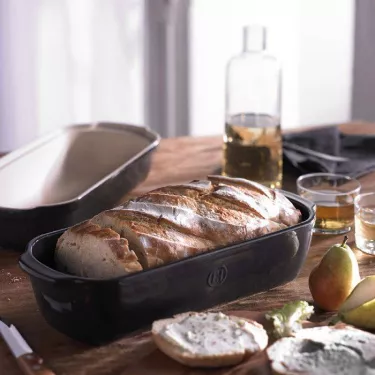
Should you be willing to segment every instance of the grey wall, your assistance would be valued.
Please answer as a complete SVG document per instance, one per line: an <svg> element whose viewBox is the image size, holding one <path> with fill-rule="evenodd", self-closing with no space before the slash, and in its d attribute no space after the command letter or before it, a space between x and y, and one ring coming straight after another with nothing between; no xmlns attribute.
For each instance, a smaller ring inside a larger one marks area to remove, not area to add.
<svg viewBox="0 0 375 375"><path fill-rule="evenodd" d="M356 0L355 29L354 60L352 107L352 119L359 120L375 121L375 0Z"/></svg>
<svg viewBox="0 0 375 375"><path fill-rule="evenodd" d="M190 0L145 0L145 81L144 79L146 124L164 137L184 136L189 134L189 82L188 78L189 64L189 41L188 37L189 27L189 12Z"/></svg>

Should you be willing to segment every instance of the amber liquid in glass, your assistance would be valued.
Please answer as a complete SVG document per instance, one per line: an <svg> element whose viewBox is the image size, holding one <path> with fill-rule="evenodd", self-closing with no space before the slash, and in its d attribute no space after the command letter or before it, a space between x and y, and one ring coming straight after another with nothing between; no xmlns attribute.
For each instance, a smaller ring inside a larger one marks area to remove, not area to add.
<svg viewBox="0 0 375 375"><path fill-rule="evenodd" d="M360 208L358 212L356 212L355 217L355 234L357 247L369 254L375 255L375 206L368 205L364 208Z"/></svg>
<svg viewBox="0 0 375 375"><path fill-rule="evenodd" d="M314 227L322 232L343 233L349 231L353 225L354 221L354 201L356 194L354 193L343 194L342 191L331 189L327 190L321 189L317 189L316 193L312 191L304 191L300 192L300 195L316 204L316 219Z"/></svg>
<svg viewBox="0 0 375 375"><path fill-rule="evenodd" d="M244 178L255 181L272 188L277 188L281 187L282 177L282 141L281 128L278 119L265 115L241 114L231 117L225 126L223 158L223 169L222 174L227 176Z"/></svg>
<svg viewBox="0 0 375 375"><path fill-rule="evenodd" d="M323 203L316 202L316 218L315 227L323 229L332 230L338 230L350 227L353 223L354 219L354 204L347 204L333 203L330 205L326 202L321 202Z"/></svg>

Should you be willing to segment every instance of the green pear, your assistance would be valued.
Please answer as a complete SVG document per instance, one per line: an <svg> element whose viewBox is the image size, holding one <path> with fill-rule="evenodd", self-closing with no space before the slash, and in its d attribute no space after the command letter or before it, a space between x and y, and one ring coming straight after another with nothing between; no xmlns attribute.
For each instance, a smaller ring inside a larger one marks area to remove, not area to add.
<svg viewBox="0 0 375 375"><path fill-rule="evenodd" d="M372 276L369 276L364 278L359 282L345 301L341 306L339 310L340 314L356 308L373 299L375 299L375 275Z"/></svg>
<svg viewBox="0 0 375 375"><path fill-rule="evenodd" d="M311 272L309 278L309 285L310 291L316 305L322 309L328 311L337 311L350 294L355 286L359 283L360 279L359 269L357 260L352 250L346 243L348 239L346 235L342 244L335 244L325 253L320 262Z"/></svg>
<svg viewBox="0 0 375 375"><path fill-rule="evenodd" d="M375 275L371 276L368 276L358 283L349 296L339 309L339 316L342 321L360 328L369 329L375 329Z"/></svg>

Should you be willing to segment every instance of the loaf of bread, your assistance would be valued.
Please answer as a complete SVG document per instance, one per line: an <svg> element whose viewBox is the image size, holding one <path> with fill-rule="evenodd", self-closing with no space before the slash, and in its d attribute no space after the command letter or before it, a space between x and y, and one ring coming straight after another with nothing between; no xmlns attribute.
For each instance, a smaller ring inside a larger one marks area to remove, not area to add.
<svg viewBox="0 0 375 375"><path fill-rule="evenodd" d="M301 218L301 214L286 197L279 192L247 180L218 176L208 176L208 180L196 180L189 183L159 188L110 210L105 211L84 222L72 227L63 233L58 240L55 253L55 259L58 269L84 277L108 278L158 266L227 245L258 237L297 224Z"/></svg>

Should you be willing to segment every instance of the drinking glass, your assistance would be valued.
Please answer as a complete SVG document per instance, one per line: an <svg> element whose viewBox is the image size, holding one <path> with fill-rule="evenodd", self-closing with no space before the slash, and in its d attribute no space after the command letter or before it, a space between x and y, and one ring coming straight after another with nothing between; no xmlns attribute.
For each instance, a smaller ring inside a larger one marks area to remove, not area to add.
<svg viewBox="0 0 375 375"><path fill-rule="evenodd" d="M368 254L375 255L375 192L371 193L361 194L356 197L354 204L355 204L355 240L357 248L364 252Z"/></svg>
<svg viewBox="0 0 375 375"><path fill-rule="evenodd" d="M346 233L351 230L354 222L354 200L358 195L360 191L360 182L348 176L328 173L313 173L300 176L297 180L297 188L299 195L315 203L316 207L316 219L313 232L321 234L341 234Z"/></svg>

